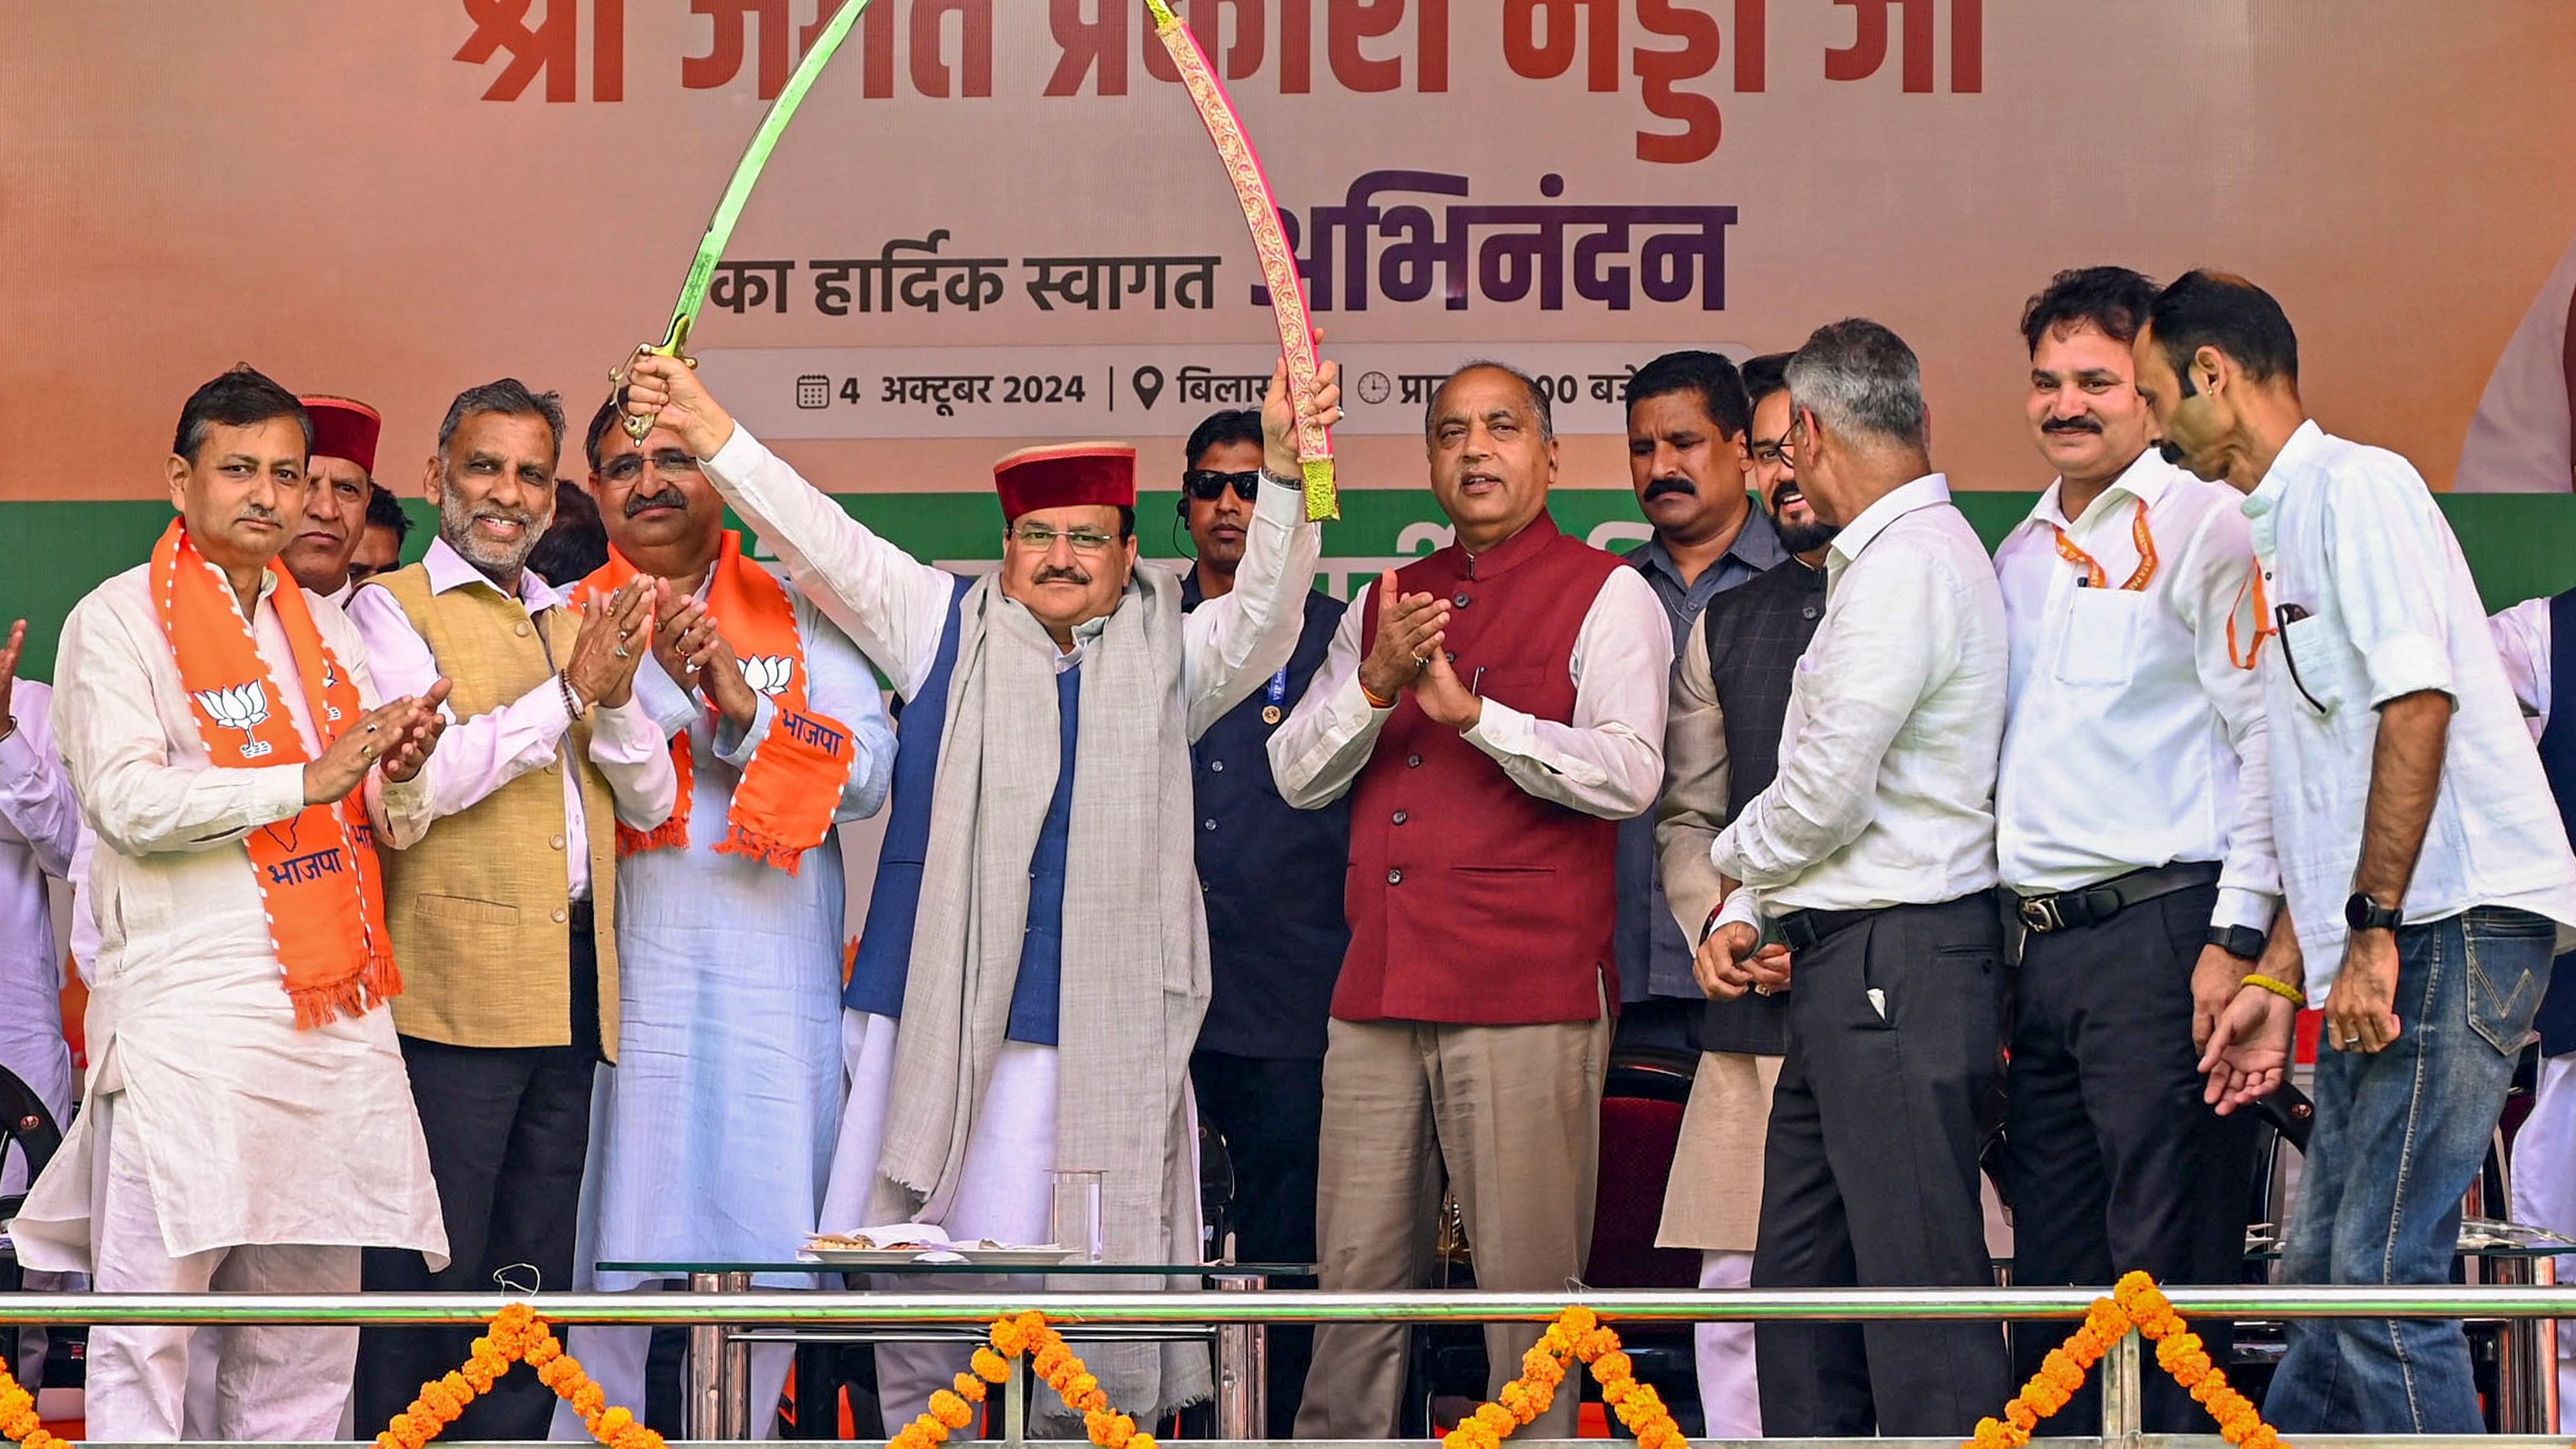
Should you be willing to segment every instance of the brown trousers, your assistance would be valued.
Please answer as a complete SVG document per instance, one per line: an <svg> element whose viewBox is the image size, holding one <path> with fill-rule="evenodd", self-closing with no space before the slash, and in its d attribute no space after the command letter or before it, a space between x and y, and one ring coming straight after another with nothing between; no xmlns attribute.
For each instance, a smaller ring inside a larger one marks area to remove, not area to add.
<svg viewBox="0 0 2576 1449"><path fill-rule="evenodd" d="M1600 1104L1612 1029L1608 1013L1592 1021L1518 1026L1472 1026L1394 1021L1330 1023L1325 1063L1317 1219L1322 1289L1329 1291L1391 1291L1426 1286L1442 1175L1457 1194L1480 1288L1556 1294L1580 1280L1588 1253L1596 1188ZM1396 1437L1408 1363L1406 1326L1320 1326L1295 1433L1299 1438L1388 1439ZM1541 1336L1540 1324L1488 1325L1489 1397L1518 1374L1521 1357ZM1577 1397L1571 1379L1551 1409L1526 1431L1531 1438L1573 1438Z"/></svg>

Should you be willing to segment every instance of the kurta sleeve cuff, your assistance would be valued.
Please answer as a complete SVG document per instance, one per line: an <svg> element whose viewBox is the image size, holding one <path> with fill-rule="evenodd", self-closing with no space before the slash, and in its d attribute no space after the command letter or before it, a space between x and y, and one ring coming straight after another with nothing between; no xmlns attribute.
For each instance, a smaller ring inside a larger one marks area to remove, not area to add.
<svg viewBox="0 0 2576 1449"><path fill-rule="evenodd" d="M2374 710L2399 697L2432 690L2457 698L2448 656L2440 641L2426 635L2410 633L2387 637L2371 649L2364 662L2370 688L2370 705Z"/></svg>
<svg viewBox="0 0 2576 1449"><path fill-rule="evenodd" d="M777 711L768 695L756 695L754 721L746 728L737 728L730 716L718 711L715 717L714 745L717 758L740 769L745 767L772 727Z"/></svg>
<svg viewBox="0 0 2576 1449"><path fill-rule="evenodd" d="M249 781L247 829L294 817L305 809L304 764L282 764L242 771Z"/></svg>
<svg viewBox="0 0 2576 1449"><path fill-rule="evenodd" d="M699 709L698 701L669 677L656 662L639 669L635 681L635 697L662 731L666 738L688 730L694 722Z"/></svg>
<svg viewBox="0 0 2576 1449"><path fill-rule="evenodd" d="M1535 737L1532 716L1495 700L1482 700L1478 722L1461 732L1464 738L1497 762L1507 762L1515 758L1529 758L1534 754Z"/></svg>
<svg viewBox="0 0 2576 1449"><path fill-rule="evenodd" d="M660 733L658 724L637 698L631 697L624 705L599 707L592 712L594 722L591 750L593 761L604 763L640 763L651 758L655 751L667 748L667 737Z"/></svg>
<svg viewBox="0 0 2576 1449"><path fill-rule="evenodd" d="M1759 932L1762 928L1761 912L1752 888L1740 886L1728 895L1718 914L1719 924L1740 923L1753 927Z"/></svg>
<svg viewBox="0 0 2576 1449"><path fill-rule="evenodd" d="M2211 919L2212 926L2218 928L2241 926L2269 934L2279 904L2276 898L2262 893L2233 887L2222 887L2218 892Z"/></svg>

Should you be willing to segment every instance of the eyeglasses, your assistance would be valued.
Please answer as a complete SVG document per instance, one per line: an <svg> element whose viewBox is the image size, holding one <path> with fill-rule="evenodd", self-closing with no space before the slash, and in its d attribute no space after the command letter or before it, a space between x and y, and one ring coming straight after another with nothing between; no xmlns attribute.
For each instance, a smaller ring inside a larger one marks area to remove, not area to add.
<svg viewBox="0 0 2576 1449"><path fill-rule="evenodd" d="M2327 707L2308 690L2303 681L2290 644L2289 626L2311 617L2309 610L2295 603L2283 603L2273 610L2277 625L2274 632L2279 641L2281 656L2295 687L2305 701L2321 715L2329 713Z"/></svg>
<svg viewBox="0 0 2576 1449"><path fill-rule="evenodd" d="M1794 462L1789 443L1785 437L1776 441L1757 440L1752 444L1751 455L1756 463L1766 467L1772 467Z"/></svg>
<svg viewBox="0 0 2576 1449"><path fill-rule="evenodd" d="M1248 502L1256 500L1261 474L1259 470L1225 472L1203 469L1192 469L1183 474L1184 487L1189 496L1199 501L1216 500L1229 485L1239 499Z"/></svg>
<svg viewBox="0 0 2576 1449"><path fill-rule="evenodd" d="M648 456L640 453L627 453L608 460L600 467L600 476L607 483L620 486L630 485L642 477ZM649 460L655 469L665 475L685 473L694 474L701 471L701 461L678 449L665 449L649 456Z"/></svg>
<svg viewBox="0 0 2576 1449"><path fill-rule="evenodd" d="M1044 524L1024 523L1015 526L1009 534L1016 545L1029 551L1043 553L1051 550L1059 539L1066 540L1077 554L1099 554L1118 540L1111 535L1091 529L1058 530Z"/></svg>

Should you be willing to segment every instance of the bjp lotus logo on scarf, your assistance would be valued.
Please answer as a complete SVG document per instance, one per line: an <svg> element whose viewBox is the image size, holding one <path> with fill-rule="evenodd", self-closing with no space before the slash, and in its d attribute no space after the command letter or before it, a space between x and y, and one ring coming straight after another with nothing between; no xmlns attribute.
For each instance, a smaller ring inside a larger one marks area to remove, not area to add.
<svg viewBox="0 0 2576 1449"><path fill-rule="evenodd" d="M271 745L249 737L255 729L269 720L270 712L265 691L258 682L251 682L223 688L194 692L193 699L219 727L240 730L247 737L241 753L244 758L256 758L271 753Z"/></svg>
<svg viewBox="0 0 2576 1449"><path fill-rule="evenodd" d="M756 691L773 698L781 695L787 690L794 668L794 660L787 656L769 655L744 658L739 662L745 682Z"/></svg>
<svg viewBox="0 0 2576 1449"><path fill-rule="evenodd" d="M332 661L326 657L322 664L322 687L325 692L335 690L340 682ZM342 719L344 713L335 705L325 701L325 709L328 721L335 724Z"/></svg>

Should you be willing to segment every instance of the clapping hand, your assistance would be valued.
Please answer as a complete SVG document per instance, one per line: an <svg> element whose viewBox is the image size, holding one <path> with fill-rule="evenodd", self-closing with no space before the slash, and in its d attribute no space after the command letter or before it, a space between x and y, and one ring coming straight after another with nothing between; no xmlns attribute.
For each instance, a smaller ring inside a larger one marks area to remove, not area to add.
<svg viewBox="0 0 2576 1449"><path fill-rule="evenodd" d="M650 647L653 631L655 580L640 575L621 586L605 601L589 600L582 605L582 621L562 674L585 705L623 706L631 697L633 678Z"/></svg>
<svg viewBox="0 0 2576 1449"><path fill-rule="evenodd" d="M699 692L740 729L750 728L756 716L758 697L742 674L738 657L721 635L716 619L700 600L678 599L667 581L659 581L655 608L664 620L654 635L654 653L674 682Z"/></svg>
<svg viewBox="0 0 2576 1449"><path fill-rule="evenodd" d="M1427 669L1429 658L1440 654L1449 612L1448 602L1428 593L1399 594L1395 571L1384 571L1378 583L1378 620L1371 648L1359 665L1358 676L1363 689L1375 699L1393 701Z"/></svg>

